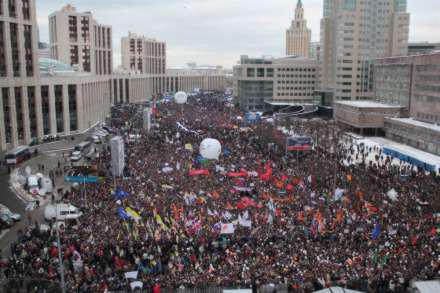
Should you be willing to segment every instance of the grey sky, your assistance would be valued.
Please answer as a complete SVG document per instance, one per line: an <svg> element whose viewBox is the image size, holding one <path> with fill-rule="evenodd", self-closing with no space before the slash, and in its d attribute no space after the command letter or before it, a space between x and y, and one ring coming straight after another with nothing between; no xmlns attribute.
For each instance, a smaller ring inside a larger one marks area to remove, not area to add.
<svg viewBox="0 0 440 293"><path fill-rule="evenodd" d="M245 54L252 56L269 55L277 57L284 54L284 37L285 31L293 17L293 13L297 0L70 0L37 0L37 12L41 41L48 41L48 15L68 3L73 4L80 11L91 11L99 23L113 25L115 60L116 65L120 65L120 38L130 31L159 39L167 42L169 66L183 66L189 61L194 61L200 64L218 64L230 67L238 61L240 55ZM440 42L439 21L440 0L408 0L411 16L410 41L423 41ZM314 41L319 40L319 24L322 13L322 0L303 0L307 20L312 31Z"/></svg>

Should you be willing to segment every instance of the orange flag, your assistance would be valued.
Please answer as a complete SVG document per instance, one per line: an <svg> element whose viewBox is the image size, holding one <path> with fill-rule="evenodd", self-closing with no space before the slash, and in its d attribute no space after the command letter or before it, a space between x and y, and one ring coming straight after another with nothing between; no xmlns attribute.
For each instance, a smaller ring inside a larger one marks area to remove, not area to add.
<svg viewBox="0 0 440 293"><path fill-rule="evenodd" d="M344 219L344 213L342 209L339 209L336 214L336 222L338 223L342 223Z"/></svg>

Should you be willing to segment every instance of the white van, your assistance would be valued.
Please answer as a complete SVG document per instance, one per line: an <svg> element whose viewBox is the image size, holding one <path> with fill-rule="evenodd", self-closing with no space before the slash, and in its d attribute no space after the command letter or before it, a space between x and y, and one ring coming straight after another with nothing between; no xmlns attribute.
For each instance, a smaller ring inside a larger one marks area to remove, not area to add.
<svg viewBox="0 0 440 293"><path fill-rule="evenodd" d="M80 210L74 206L69 204L65 204L61 203L62 204L50 204L45 207L44 214L44 218L48 221L52 221L55 217L57 221L62 221L66 220L77 219L81 217L82 216L82 212L78 211Z"/></svg>

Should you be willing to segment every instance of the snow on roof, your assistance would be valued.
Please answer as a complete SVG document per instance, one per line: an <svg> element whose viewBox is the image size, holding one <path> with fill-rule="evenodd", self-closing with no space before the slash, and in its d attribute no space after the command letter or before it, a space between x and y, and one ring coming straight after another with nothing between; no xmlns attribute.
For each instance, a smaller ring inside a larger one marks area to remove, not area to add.
<svg viewBox="0 0 440 293"><path fill-rule="evenodd" d="M397 105L393 105L381 103L373 101L365 100L362 100L358 101L337 101L334 103L339 104L346 105L354 107L363 108L402 108L401 106Z"/></svg>
<svg viewBox="0 0 440 293"><path fill-rule="evenodd" d="M358 291L344 288L340 287L332 287L330 288L323 289L321 290L313 292L315 293L363 293L362 291Z"/></svg>
<svg viewBox="0 0 440 293"><path fill-rule="evenodd" d="M440 125L433 124L424 122L410 118L389 118L389 119L403 123L408 124L410 124L419 127L425 128L438 132L440 132Z"/></svg>
<svg viewBox="0 0 440 293"><path fill-rule="evenodd" d="M417 159L426 163L440 167L440 157L430 153L425 152L407 145L402 144L380 137L371 137L363 139L368 146L368 141L378 144L381 148L385 147L390 148Z"/></svg>
<svg viewBox="0 0 440 293"><path fill-rule="evenodd" d="M420 293L435 293L440 292L440 281L416 281L415 283L414 281L413 287L416 287Z"/></svg>

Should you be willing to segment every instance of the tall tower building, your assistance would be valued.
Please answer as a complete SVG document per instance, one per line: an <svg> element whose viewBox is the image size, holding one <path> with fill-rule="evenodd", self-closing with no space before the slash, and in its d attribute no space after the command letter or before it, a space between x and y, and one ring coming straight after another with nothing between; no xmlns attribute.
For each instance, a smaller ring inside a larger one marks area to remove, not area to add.
<svg viewBox="0 0 440 293"><path fill-rule="evenodd" d="M321 43L322 47L321 56L321 89L332 93L334 98L346 100L367 98L371 97L372 87L372 59L393 56L402 56L407 54L410 16L407 12L407 0L324 0L324 14L321 23Z"/></svg>
<svg viewBox="0 0 440 293"><path fill-rule="evenodd" d="M76 11L75 7L68 5L58 11L49 15L50 53L52 58L71 65L75 67L81 72L88 72L98 75L112 74L112 27L98 24L93 18L91 12L87 12L81 13Z"/></svg>
<svg viewBox="0 0 440 293"><path fill-rule="evenodd" d="M301 0L298 0L295 12L295 17L291 24L290 28L287 29L286 34L286 55L293 55L308 58L310 53L311 30L307 28L307 22L304 18L304 10L303 5Z"/></svg>
<svg viewBox="0 0 440 293"><path fill-rule="evenodd" d="M131 33L129 33L128 37L123 37L121 46L122 50L122 67L127 70L134 71L145 74L165 74L166 68L166 46L165 42L162 42Z"/></svg>

